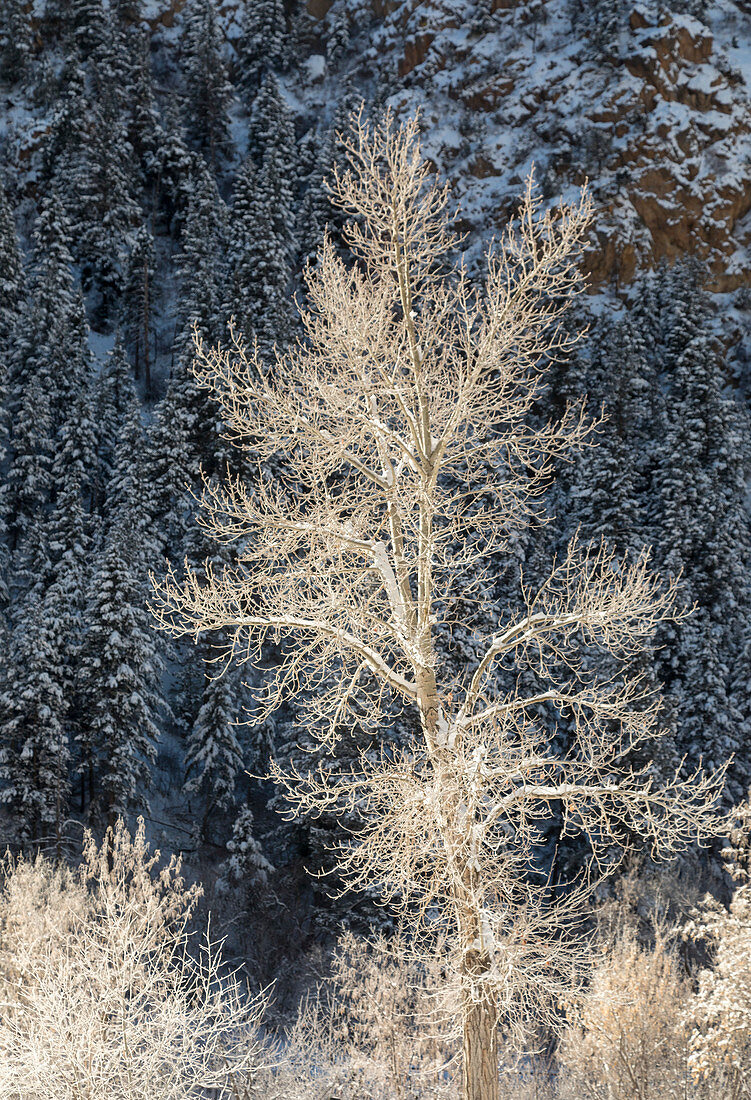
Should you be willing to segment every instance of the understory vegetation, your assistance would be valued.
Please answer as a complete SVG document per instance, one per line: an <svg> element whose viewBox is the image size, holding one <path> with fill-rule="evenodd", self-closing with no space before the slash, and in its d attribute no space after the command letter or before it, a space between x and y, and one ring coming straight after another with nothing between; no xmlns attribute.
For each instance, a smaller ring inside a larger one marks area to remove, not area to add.
<svg viewBox="0 0 751 1100"><path fill-rule="evenodd" d="M0 1092L5 1100L182 1100L192 1097L208 1100L332 1100L453 1100L460 1095L458 1039L442 966L410 963L399 934L369 940L345 930L330 958L318 957L319 978L283 1027L273 1008L274 989L253 994L194 915L201 890L182 881L180 861L149 852L141 821L132 837L120 822L99 845L88 835L80 865L72 868L44 857L4 859L0 892ZM577 1000L558 1005L558 1034L538 1034L525 1052L501 1041L499 1068L502 1100L739 1100L748 1096L751 1073L751 885L748 879L750 810L744 805L724 854L737 885L728 907L707 896L691 906L687 886L670 873L645 877L632 870L594 912L591 930L592 971L586 989Z"/></svg>

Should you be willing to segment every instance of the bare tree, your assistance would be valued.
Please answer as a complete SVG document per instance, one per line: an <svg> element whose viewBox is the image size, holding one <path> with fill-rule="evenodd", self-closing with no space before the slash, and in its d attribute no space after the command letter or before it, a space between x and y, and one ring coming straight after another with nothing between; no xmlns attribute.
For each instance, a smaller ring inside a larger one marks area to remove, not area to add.
<svg viewBox="0 0 751 1100"><path fill-rule="evenodd" d="M477 595L511 532L535 520L556 459L589 441L591 428L579 403L555 423L538 423L532 415L544 392L544 367L581 338L563 325L565 311L582 284L576 256L590 215L590 199L544 212L530 180L517 218L488 256L485 282L478 290L461 264L451 263L458 244L447 209L449 196L420 155L416 121L370 126L359 117L345 142L350 167L335 176L331 201L351 217L346 239L356 261L346 265L328 239L307 279L308 305L302 316L305 338L268 367L235 336L227 348L208 348L197 338L195 373L222 405L233 438L263 462L281 455L291 482L205 486L200 521L213 538L239 542L239 565L224 572L170 574L159 588L156 611L164 625L180 635L223 630L235 658L260 661L266 643L287 643L259 709L263 714L297 693L307 721L331 754L305 772L273 767L293 806L303 812L356 811L365 824L341 846L339 866L350 884L378 884L387 898L411 913L416 943L426 944L441 920L453 931L453 970L460 985L465 1099L497 1098L497 1025L543 1007L576 982L582 941L562 933L581 913L588 885L561 891L535 865L540 823L562 813L565 830L587 834L596 878L636 833L664 858L710 829L720 777L677 777L661 787L626 762L634 747L657 735L657 704L626 668L673 610L676 588L651 574L648 555L620 561L606 545L583 546L576 540L537 592L525 588L523 611L500 609L497 627L476 641L479 658L457 676L449 676L439 654L458 621L448 610ZM362 752L356 772L337 772L334 745L352 723L378 731L397 700L417 715L420 733L406 750L394 744ZM496 669L531 665L549 686L534 695L492 689ZM568 714L574 725L573 745L564 758L553 751L539 717L543 706ZM602 682L583 671L582 647L606 650L624 673Z"/></svg>

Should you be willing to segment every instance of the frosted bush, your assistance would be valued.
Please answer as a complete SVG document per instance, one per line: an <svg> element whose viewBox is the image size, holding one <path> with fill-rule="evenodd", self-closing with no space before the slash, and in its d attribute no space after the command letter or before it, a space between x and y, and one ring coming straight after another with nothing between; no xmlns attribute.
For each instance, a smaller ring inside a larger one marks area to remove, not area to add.
<svg viewBox="0 0 751 1100"><path fill-rule="evenodd" d="M684 1006L690 995L690 986L664 936L660 931L652 948L641 945L633 928L620 930L609 944L603 944L601 957L594 967L590 985L572 1011L572 1023L562 1037L559 1053L561 1066L560 1093L563 1100L685 1100L688 1075L687 1027L684 1021Z"/></svg>
<svg viewBox="0 0 751 1100"><path fill-rule="evenodd" d="M276 1079L283 1100L326 1100L330 1097L345 1097L349 1100L449 1100L458 1096L457 1043L444 996L445 982L439 965L429 961L421 965L409 958L404 941L398 936L388 941L380 936L372 945L348 932L340 938L330 979L320 985L315 995L305 1000L289 1037L287 1063Z"/></svg>
<svg viewBox="0 0 751 1100"><path fill-rule="evenodd" d="M690 1007L694 1026L690 1038L689 1065L696 1081L718 1080L723 1100L737 1100L751 1096L751 851L749 845L749 829L751 825L751 808L747 802L738 810L728 846L723 852L727 869L738 885L727 908L708 894L698 906L685 930L687 936L704 944L711 957L711 965L699 971L697 981L698 989Z"/></svg>
<svg viewBox="0 0 751 1100"><path fill-rule="evenodd" d="M201 891L184 884L176 858L160 868L158 851L150 855L141 820L134 838L120 822L99 847L89 835L78 873L58 868L41 855L32 863L5 858L0 903L0 1093L4 1100L175 1100L247 1096L266 1053L258 1037L262 1002L248 997L236 977L224 973L218 949L207 941L195 957L187 925Z"/></svg>

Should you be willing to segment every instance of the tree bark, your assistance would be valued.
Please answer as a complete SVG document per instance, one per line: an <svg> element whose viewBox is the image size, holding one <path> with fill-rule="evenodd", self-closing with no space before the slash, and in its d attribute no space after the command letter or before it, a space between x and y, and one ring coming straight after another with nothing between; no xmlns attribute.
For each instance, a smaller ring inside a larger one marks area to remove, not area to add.
<svg viewBox="0 0 751 1100"><path fill-rule="evenodd" d="M463 1055L462 1100L499 1100L498 1050L497 1039L497 1028L494 1015L488 1005L473 1003L467 998L463 1007Z"/></svg>

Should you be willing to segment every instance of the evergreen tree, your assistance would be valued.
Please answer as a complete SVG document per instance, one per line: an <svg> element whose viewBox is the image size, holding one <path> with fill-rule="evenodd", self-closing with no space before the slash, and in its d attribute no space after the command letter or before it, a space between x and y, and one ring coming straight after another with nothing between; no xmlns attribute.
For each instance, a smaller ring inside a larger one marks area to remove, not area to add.
<svg viewBox="0 0 751 1100"><path fill-rule="evenodd" d="M178 303L178 315L182 324L176 343L176 362L170 386L169 399L175 425L179 425L178 434L187 441L191 484L199 484L201 462L209 474L226 466L230 448L225 440L217 406L196 383L191 371L194 329L207 341L214 342L224 337L227 312L226 299L227 278L226 261L228 246L228 219L226 207L219 195L214 178L204 165L196 178L183 233L182 249L177 261L181 287Z"/></svg>
<svg viewBox="0 0 751 1100"><path fill-rule="evenodd" d="M49 501L52 484L51 468L54 449L53 382L49 370L49 358L43 346L38 357L29 356L25 359L23 385L16 399L12 443L12 455L7 478L7 505L10 521L11 549L15 548L24 537L28 537Z"/></svg>
<svg viewBox="0 0 751 1100"><path fill-rule="evenodd" d="M326 41L326 57L329 65L335 66L341 59L349 47L350 37L348 12L344 9L340 9L331 17L329 30Z"/></svg>
<svg viewBox="0 0 751 1100"><path fill-rule="evenodd" d="M146 226L142 224L132 237L126 270L122 301L122 321L128 346L133 356L136 380L143 376L147 393L151 392L152 385L151 370L151 324L155 279L155 256L153 239Z"/></svg>
<svg viewBox="0 0 751 1100"><path fill-rule="evenodd" d="M274 342L284 344L291 334L292 322L288 291L291 273L285 258L283 245L275 234L267 203L269 189L260 187L252 160L248 157L238 176L232 213L232 306L237 326L249 340L255 335L261 345L264 355L268 355Z"/></svg>
<svg viewBox="0 0 751 1100"><path fill-rule="evenodd" d="M0 470L4 469L10 433L10 373L23 305L24 289L24 276L22 259L11 206L0 181ZM4 477L0 481L0 608L8 597L6 578L7 566L7 546L8 512L10 505L7 485Z"/></svg>
<svg viewBox="0 0 751 1100"><path fill-rule="evenodd" d="M243 759L236 728L239 707L237 673L228 669L221 676L214 670L204 672L200 707L187 739L185 757L185 792L198 795L203 805L201 833L205 837L209 816L214 810L225 810L232 804L237 780L242 773Z"/></svg>
<svg viewBox="0 0 751 1100"><path fill-rule="evenodd" d="M107 96L92 106L90 134L80 163L77 181L78 209L76 230L77 254L83 265L83 286L94 285L102 295L101 311L104 318L108 316L122 289L122 271L128 232L138 222L140 211L133 195L135 171L124 119L117 109L115 96Z"/></svg>
<svg viewBox="0 0 751 1100"><path fill-rule="evenodd" d="M711 331L709 300L701 285L701 270L691 261L660 271L656 284L660 339L655 350L664 371L660 382L664 395L653 474L653 526L664 570L682 574L686 600L699 603L699 617L664 628L659 672L676 704L678 746L694 762L697 751L716 760L725 758L729 744L739 750L729 777L729 790L741 791L751 774L751 760L745 747L751 722L745 687L751 596L748 574L751 547L745 485L749 462L746 421L736 401L727 393L719 347Z"/></svg>
<svg viewBox="0 0 751 1100"><path fill-rule="evenodd" d="M118 331L113 347L97 379L94 402L96 411L97 441L97 499L101 507L106 487L115 474L115 454L117 442L121 437L135 397L132 378L132 369L127 357L121 336Z"/></svg>
<svg viewBox="0 0 751 1100"><path fill-rule="evenodd" d="M32 255L31 286L35 317L35 324L45 340L60 316L67 314L73 306L74 295L70 246L73 230L58 193L54 190L41 199L39 216L35 229Z"/></svg>
<svg viewBox="0 0 751 1100"><path fill-rule="evenodd" d="M145 455L145 490L144 503L150 526L154 533L159 559L164 558L168 553L177 556L177 548L182 548L186 531L192 522L195 504L190 494L190 487L195 486L198 474L194 450L187 435L187 417L183 415L184 404L176 382L172 380L165 395L156 407L148 432Z"/></svg>
<svg viewBox="0 0 751 1100"><path fill-rule="evenodd" d="M44 598L35 590L29 592L17 613L11 634L5 686L0 699L0 779L3 785L0 797L11 809L21 837L25 841L40 841L54 834L59 840L65 815L69 791L69 747L65 732L66 701L64 695L61 650L61 637L68 626L57 586L52 586Z"/></svg>
<svg viewBox="0 0 751 1100"><path fill-rule="evenodd" d="M79 769L88 789L89 812L95 816L105 813L111 824L120 815L145 806L145 791L151 780L150 766L155 758L159 731L156 722L164 708L158 684L162 667L146 603L146 576L139 563L140 551L137 541L140 524L136 519L140 502L130 501L118 511L105 535L91 583L91 597L86 614L87 627L82 646L80 676L83 712L79 740L80 756Z"/></svg>
<svg viewBox="0 0 751 1100"><path fill-rule="evenodd" d="M246 889L256 889L265 887L270 874L274 873L274 867L264 856L261 845L255 835L254 816L249 806L245 806L240 812L234 824L232 837L226 845L230 855L226 862L222 881L241 885Z"/></svg>
<svg viewBox="0 0 751 1100"><path fill-rule="evenodd" d="M246 97L246 102L252 102L264 73L271 69L285 69L288 58L288 44L283 0L245 0L242 16L241 33L238 43L238 82Z"/></svg>
<svg viewBox="0 0 751 1100"><path fill-rule="evenodd" d="M294 240L295 216L295 194L298 183L298 158L293 117L284 100L274 73L268 72L252 107L249 131L249 152L262 172L259 188L265 196L275 232L290 256Z"/></svg>
<svg viewBox="0 0 751 1100"><path fill-rule="evenodd" d="M233 92L223 55L221 35L214 0L190 0L183 12L183 30L181 39L186 113L190 135L200 151L204 153L212 166L223 156L229 157L232 146L230 132L229 109L233 99Z"/></svg>
<svg viewBox="0 0 751 1100"><path fill-rule="evenodd" d="M78 59L68 58L64 64L60 78L60 87L55 96L49 126L43 140L41 152L41 182L45 186L42 193L46 196L48 188L59 193L68 218L74 217L81 205L77 190L80 183L80 164L88 139L88 101L86 89L86 74Z"/></svg>
<svg viewBox="0 0 751 1100"><path fill-rule="evenodd" d="M150 58L150 40L147 33L142 33L131 47L136 51L133 89L129 102L129 111L126 121L128 138L140 166L141 182L156 189L159 183L160 171L160 160L165 142L165 131L160 119L159 110L155 98Z"/></svg>
<svg viewBox="0 0 751 1100"><path fill-rule="evenodd" d="M62 22L63 37L67 47L75 50L80 58L85 60L101 43L106 31L108 20L102 0L57 0Z"/></svg>
<svg viewBox="0 0 751 1100"><path fill-rule="evenodd" d="M0 0L0 72L3 80L9 84L13 84L24 79L27 75L32 49L32 32L30 14L26 0Z"/></svg>
<svg viewBox="0 0 751 1100"><path fill-rule="evenodd" d="M169 225L171 233L176 234L186 214L193 190L194 177L196 170L196 155L189 150L178 109L173 100L168 105L161 141L154 160L155 173L160 182L159 198Z"/></svg>
<svg viewBox="0 0 751 1100"><path fill-rule="evenodd" d="M748 725L730 689L729 669L727 664L728 648L721 629L706 609L700 607L683 626L674 664L676 675L672 689L679 702L679 749L692 763L702 759L708 768L719 768L734 755L734 766L729 774L725 797L732 803L738 802L746 794L751 773L747 749Z"/></svg>

